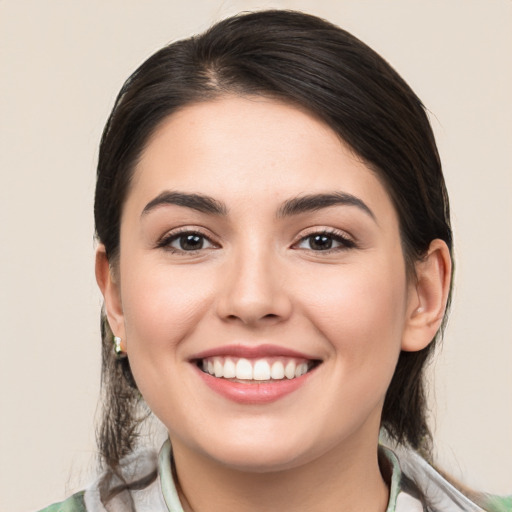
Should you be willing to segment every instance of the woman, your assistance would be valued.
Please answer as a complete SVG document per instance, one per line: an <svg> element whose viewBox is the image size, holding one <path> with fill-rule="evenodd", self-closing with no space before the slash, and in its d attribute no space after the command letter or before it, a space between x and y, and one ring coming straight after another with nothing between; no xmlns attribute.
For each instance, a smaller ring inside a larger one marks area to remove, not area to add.
<svg viewBox="0 0 512 512"><path fill-rule="evenodd" d="M259 510L366 510L385 511L448 510L511 510L510 502L484 496L466 497L437 474L417 453L429 460L431 439L426 419L423 370L442 327L450 298L452 238L447 194L433 135L420 100L386 62L353 36L322 20L300 13L269 10L224 20L201 36L172 44L153 55L128 80L119 95L101 141L95 209L98 240L96 276L104 297L103 352L104 415L99 440L105 471L91 488L48 510L254 511ZM153 453L136 451L137 431L146 415L146 404L168 429L169 437L156 462ZM381 429L395 449L378 447Z"/></svg>

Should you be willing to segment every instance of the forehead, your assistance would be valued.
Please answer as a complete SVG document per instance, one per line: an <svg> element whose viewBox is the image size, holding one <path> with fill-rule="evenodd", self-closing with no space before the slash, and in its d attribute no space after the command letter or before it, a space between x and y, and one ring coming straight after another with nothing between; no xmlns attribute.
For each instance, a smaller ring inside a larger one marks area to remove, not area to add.
<svg viewBox="0 0 512 512"><path fill-rule="evenodd" d="M266 203L302 194L337 190L365 197L365 201L391 203L388 194L373 171L348 147L330 127L311 114L285 103L263 97L236 97L228 96L211 101L190 105L171 115L160 124L148 141L135 170L128 201L137 200L139 209L144 207L143 202L148 201L165 190L178 190L203 193L229 202L241 198L246 201L258 198Z"/></svg>

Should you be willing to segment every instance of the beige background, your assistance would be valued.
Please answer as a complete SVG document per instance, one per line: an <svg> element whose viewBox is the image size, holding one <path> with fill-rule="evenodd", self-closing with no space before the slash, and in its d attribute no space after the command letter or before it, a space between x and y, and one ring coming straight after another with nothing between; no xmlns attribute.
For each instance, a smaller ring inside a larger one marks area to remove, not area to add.
<svg viewBox="0 0 512 512"><path fill-rule="evenodd" d="M362 38L392 63L417 92L432 113L452 201L457 251L456 300L442 353L438 355L431 395L439 463L468 484L495 492L512 492L512 199L512 64L512 1L508 0L287 0L276 1L166 0L0 0L0 344L0 510L15 512L41 507L86 484L94 469L94 420L99 380L99 349L98 316L101 301L93 277L93 237L92 204L97 147L101 130L123 80L147 56L167 42L205 29L212 21L241 10L268 7L301 9L326 17Z"/></svg>

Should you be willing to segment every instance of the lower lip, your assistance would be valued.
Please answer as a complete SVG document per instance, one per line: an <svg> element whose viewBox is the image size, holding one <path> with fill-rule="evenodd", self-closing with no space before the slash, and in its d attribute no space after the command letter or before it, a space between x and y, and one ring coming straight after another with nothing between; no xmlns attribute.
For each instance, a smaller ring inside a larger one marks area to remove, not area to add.
<svg viewBox="0 0 512 512"><path fill-rule="evenodd" d="M296 391L306 383L313 371L292 379L285 379L259 383L255 382L246 384L245 383L235 382L222 378L216 378L196 367L197 371L205 384L211 389L217 393L232 401L243 404L262 404L276 401Z"/></svg>

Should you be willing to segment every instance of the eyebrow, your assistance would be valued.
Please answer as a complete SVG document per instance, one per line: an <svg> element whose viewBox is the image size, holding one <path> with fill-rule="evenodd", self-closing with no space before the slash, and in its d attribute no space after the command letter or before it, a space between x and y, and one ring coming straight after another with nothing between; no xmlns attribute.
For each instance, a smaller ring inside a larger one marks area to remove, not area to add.
<svg viewBox="0 0 512 512"><path fill-rule="evenodd" d="M284 202L277 214L278 217L286 217L308 212L315 211L332 206L342 205L345 206L353 206L358 208L368 215L376 222L376 217L370 208L360 199L354 195L342 192L337 192L333 193L324 193L307 195L293 198Z"/></svg>
<svg viewBox="0 0 512 512"><path fill-rule="evenodd" d="M328 193L312 194L289 199L282 204L277 213L277 218L288 217L339 205L357 207L376 221L375 215L372 211L362 200L351 194L340 192ZM175 205L190 208L203 213L222 216L226 216L228 212L228 208L224 203L206 195L193 193L188 193L176 191L164 191L146 205L142 212L142 217L160 206L169 205Z"/></svg>
<svg viewBox="0 0 512 512"><path fill-rule="evenodd" d="M142 212L142 217L156 208L165 205L175 205L190 208L203 213L225 216L227 213L227 207L222 203L211 197L201 194L187 193L175 191L164 191L146 205Z"/></svg>

